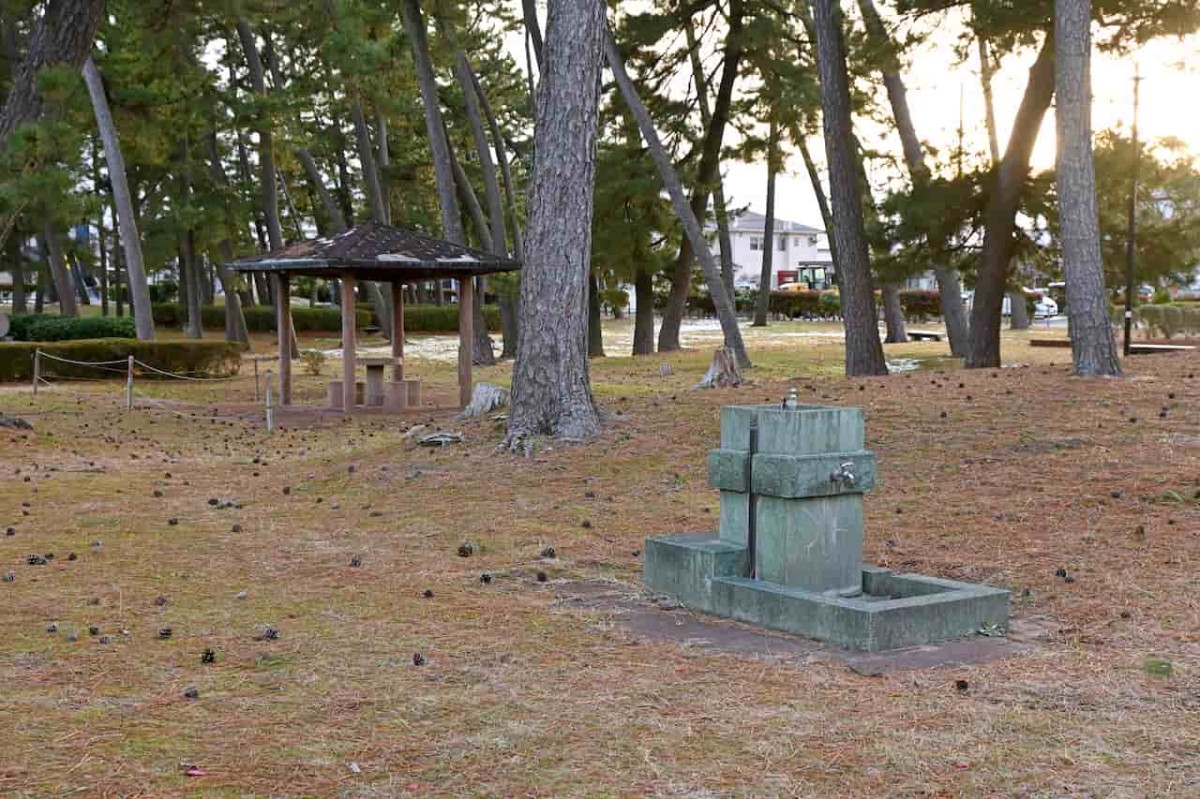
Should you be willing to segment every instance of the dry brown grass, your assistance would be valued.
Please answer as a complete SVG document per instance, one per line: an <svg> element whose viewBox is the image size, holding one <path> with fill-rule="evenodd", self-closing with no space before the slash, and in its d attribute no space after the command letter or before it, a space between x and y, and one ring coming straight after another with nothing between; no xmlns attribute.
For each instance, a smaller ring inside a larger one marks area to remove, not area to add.
<svg viewBox="0 0 1200 799"><path fill-rule="evenodd" d="M152 387L161 404L125 414L115 384L62 385L33 402L19 387L0 389L0 411L30 415L36 434L0 434L0 506L17 534L0 538L0 571L16 572L15 583L0 583L0 796L752 796L905 797L1200 796L1200 501L1200 358L1191 355L1139 358L1124 381L1083 381L1065 375L1064 352L1030 350L1014 338L1008 356L1036 365L990 372L926 371L867 381L836 377L840 347L814 341L762 349L751 388L689 392L708 354L673 355L674 375L659 377L661 359L608 359L592 366L598 395L614 416L595 443L545 447L530 461L494 453L502 432L489 421L466 425L467 443L440 451L406 449L402 426L416 421L449 424L445 415L333 420L267 438L256 422L176 415L228 412L251 397L250 384ZM863 677L836 662L784 663L636 639L609 613L554 601L571 581L611 579L637 589L644 535L715 527L716 495L704 485L704 454L717 439L719 405L781 397L789 378L814 400L867 407L869 445L880 457L881 483L868 499L867 559L884 565L1011 587L1017 620L1044 633L1026 652L990 664ZM424 364L422 376L451 388L451 367ZM319 397L320 379L299 377L299 398ZM933 355L944 345L913 345L888 354ZM1147 672L1150 657L1172 663L1171 677ZM54 552L48 566L25 566L26 554ZM239 499L242 509L213 509L208 498ZM254 640L267 624L282 631L278 641ZM482 550L467 560L455 553L465 539ZM546 544L558 549L557 561L538 559ZM216 650L216 664L200 664L203 649ZM503 380L503 365L481 376Z"/></svg>

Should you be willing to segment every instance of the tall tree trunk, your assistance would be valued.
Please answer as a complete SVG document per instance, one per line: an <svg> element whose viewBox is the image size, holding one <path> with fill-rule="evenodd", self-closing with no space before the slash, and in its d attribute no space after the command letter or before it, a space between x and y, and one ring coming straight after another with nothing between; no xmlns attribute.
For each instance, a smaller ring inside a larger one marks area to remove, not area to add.
<svg viewBox="0 0 1200 799"><path fill-rule="evenodd" d="M100 172L99 146L96 138L92 136L90 146L93 192L97 205L101 209L97 215L96 225L97 235L97 248L99 271L99 291L101 303L101 315L105 317L109 316L108 276L109 267L104 224L103 201L103 194L101 189Z"/></svg>
<svg viewBox="0 0 1200 799"><path fill-rule="evenodd" d="M21 249L20 238L12 234L4 244L11 273L13 278L12 307L13 314L23 314L28 311L25 284L24 256Z"/></svg>
<svg viewBox="0 0 1200 799"><path fill-rule="evenodd" d="M687 248L689 259L693 251L697 254L722 328L725 347L732 350L739 365L744 368L751 365L740 331L732 301L721 278L719 266L709 247L693 205L689 205L671 159L661 141L648 111L642 102L626 70L615 43L606 27L604 41L604 52L623 97L637 123L658 168L660 177L672 200L672 204L685 232L680 254ZM719 115L728 111L714 111L714 125ZM660 331L659 348L663 349L663 338ZM676 327L676 346L679 331Z"/></svg>
<svg viewBox="0 0 1200 799"><path fill-rule="evenodd" d="M357 148L362 167L364 182L373 221L386 225L387 212L378 178L379 174L369 132L361 105L354 102L351 106L351 115L356 137ZM386 296L378 283L369 281L363 284L380 322L382 335L389 340L391 334L392 304L390 300L390 291Z"/></svg>
<svg viewBox="0 0 1200 799"><path fill-rule="evenodd" d="M589 281L588 304L588 357L605 357L602 328L602 314L599 282L596 275L592 274Z"/></svg>
<svg viewBox="0 0 1200 799"><path fill-rule="evenodd" d="M654 355L654 299L652 271L643 263L639 262L636 267L635 284L635 297L636 301L632 355Z"/></svg>
<svg viewBox="0 0 1200 799"><path fill-rule="evenodd" d="M773 116L769 122L769 131L767 147L767 165L766 214L764 224L763 251L758 294L753 325L757 327L766 327L773 275L775 240L776 179L779 167L779 140L777 123Z"/></svg>
<svg viewBox="0 0 1200 799"><path fill-rule="evenodd" d="M833 234L834 226L832 213L824 187L820 180L819 173L804 136L799 134L795 139L816 197L823 224L829 241L833 269L832 280L836 285L839 281L839 261L836 238Z"/></svg>
<svg viewBox="0 0 1200 799"><path fill-rule="evenodd" d="M467 63L472 84L490 130L504 187L505 206L512 235L512 250L517 260L524 262L524 246L521 219L516 208L515 199L516 190L512 177L505 142L494 113L477 76ZM513 286L504 285L498 292L502 323L502 358L515 358L520 325L519 292L520 272L506 276L505 281L514 282Z"/></svg>
<svg viewBox="0 0 1200 799"><path fill-rule="evenodd" d="M255 113L257 120L256 129L259 139L260 179L261 199L269 247L272 251L281 249L284 243L278 205L278 193L273 148L273 135L264 111L260 108ZM257 47L256 36L245 18L237 18L236 25L238 35L247 62L252 91L259 99L260 104L267 95L263 67Z"/></svg>
<svg viewBox="0 0 1200 799"><path fill-rule="evenodd" d="M1108 310L1101 251L1093 155L1091 116L1091 0L1055 0L1055 12L1057 155L1057 191L1060 210L1062 245L1074 373L1081 376L1119 376L1121 372Z"/></svg>
<svg viewBox="0 0 1200 799"><path fill-rule="evenodd" d="M906 85L900 73L900 64L895 52L895 47L872 0L858 0L870 40L885 53L883 79L901 142L907 168L914 186L920 186L929 180L930 174L925 155L925 150L917 134L908 102ZM956 269L942 265L935 265L934 271L939 289L939 300L952 354L958 357L965 357L968 343L967 318L961 295L961 281ZM888 325L888 341L907 340L907 335L893 325L898 320L903 325L903 315L894 313L898 307L898 295L890 312L885 288L885 320L891 320Z"/></svg>
<svg viewBox="0 0 1200 799"><path fill-rule="evenodd" d="M468 177L465 171L457 159L453 148L448 147L456 186L463 201L486 249L490 246L487 242L493 241L493 233ZM472 362L477 365L494 365L495 361L493 346L484 318L482 308L485 298L485 288L484 277L475 278L476 288L476 302L472 305L473 323Z"/></svg>
<svg viewBox="0 0 1200 799"><path fill-rule="evenodd" d="M0 151L6 149L10 137L19 125L38 120L42 112L42 97L38 83L40 74L45 69L62 63L78 69L90 52L96 31L103 14L105 0L49 0L42 15L34 22L25 58L14 74L6 99L0 111Z"/></svg>
<svg viewBox="0 0 1200 799"><path fill-rule="evenodd" d="M536 0L522 0L523 23L528 37L531 42L539 70L543 69L544 57L544 45L537 14Z"/></svg>
<svg viewBox="0 0 1200 799"><path fill-rule="evenodd" d="M140 235L118 134L109 108L100 73L92 59L88 58L84 63L83 72L104 150L113 197L114 210L118 227L128 290L138 339L144 341L153 341L155 336L148 282L143 259Z"/></svg>
<svg viewBox="0 0 1200 799"><path fill-rule="evenodd" d="M184 329L185 337L192 339L199 339L203 337L202 314L203 289L202 284L202 271L198 266L193 229L189 227L180 233L180 258L181 288L184 288L183 273L187 273L186 290L184 300L187 314ZM190 141L185 134L181 147L181 154L179 165L181 203L185 211L190 204L191 192L191 181L188 173L190 166Z"/></svg>
<svg viewBox="0 0 1200 799"><path fill-rule="evenodd" d="M1023 291L1013 291L1008 293L1008 297L1010 302L1010 329L1015 330L1023 330L1031 328L1031 323L1026 305L1026 298Z"/></svg>
<svg viewBox="0 0 1200 799"><path fill-rule="evenodd" d="M734 267L732 251L732 242L722 177L718 166L716 184L713 189L714 213L718 234L722 279L730 296L734 296ZM702 126L707 130L711 121L711 117L708 102L708 86L694 29L693 19L689 14L684 21L685 39L688 50Z"/></svg>
<svg viewBox="0 0 1200 799"><path fill-rule="evenodd" d="M65 261L57 229L47 211L44 223L45 252L50 273L59 304L60 315L72 317L78 316L74 285Z"/></svg>
<svg viewBox="0 0 1200 799"><path fill-rule="evenodd" d="M1048 35L1031 70L1025 92L1017 114L1006 150L993 178L993 185L985 214L985 233L970 324L970 339L966 362L969 368L1000 367L1000 324L1003 299L1014 251L1014 233L1021 192L1029 170L1030 158L1043 119L1053 96L1055 85L1055 60L1053 36Z"/></svg>
<svg viewBox="0 0 1200 799"><path fill-rule="evenodd" d="M838 250L842 312L846 338L846 376L886 375L887 368L878 331L859 180L860 168L855 150L848 79L842 29L842 16L837 0L813 0L812 7L823 114L824 137L829 169L833 211Z"/></svg>
<svg viewBox="0 0 1200 799"><path fill-rule="evenodd" d="M216 268L224 296L225 312L225 335L227 340L244 344L249 343L241 297L238 292L236 275L227 266L236 258L232 238L236 226L231 207L225 206L223 235L218 242L217 247L221 262ZM210 178L215 186L221 190L228 189L228 179L221 164L216 132L211 130L207 138Z"/></svg>
<svg viewBox="0 0 1200 799"><path fill-rule="evenodd" d="M590 387L586 340L588 279L590 268L594 177L598 131L602 46L605 30L604 6L594 0L550 0L545 51L537 100L535 139L537 161L529 203L526 259L521 302L524 317L512 379L512 400L507 442L511 448L529 450L531 437L546 434L565 439L582 440L599 434L600 423Z"/></svg>
<svg viewBox="0 0 1200 799"><path fill-rule="evenodd" d="M389 136L386 116L377 106L375 110L377 155L376 163L378 179L384 214L384 221L390 225L392 220L391 197L388 183L387 172L390 162Z"/></svg>
<svg viewBox="0 0 1200 799"><path fill-rule="evenodd" d="M742 55L743 15L744 11L743 0L730 0L724 51L724 63L711 117L707 126L691 201L691 215L700 221L701 229L707 209L710 189L719 178L719 162L724 133L731 113L732 94ZM707 244L699 245L688 236L681 245L672 276L672 283L659 334L659 351L676 350L680 348L679 332L690 291L694 257L708 248ZM711 294L716 295L714 280L706 275ZM740 363L744 356L744 348L738 357ZM719 272L715 282L721 282ZM748 366L748 360L740 366Z"/></svg>
<svg viewBox="0 0 1200 799"><path fill-rule="evenodd" d="M993 70L987 38L980 34L977 39L977 44L980 61L980 76L985 108L985 122L987 130L991 160L993 167L999 164L1001 157L998 137L996 116L994 107L992 81Z"/></svg>
<svg viewBox="0 0 1200 799"><path fill-rule="evenodd" d="M405 28L411 44L434 166L445 239L461 245L467 244L455 196L455 181L451 153L437 95L437 87L428 46L425 23L418 0L404 0L402 7ZM495 360L492 344L485 325L476 324L472 358L475 363L492 364ZM484 303L481 295L476 308Z"/></svg>
<svg viewBox="0 0 1200 799"><path fill-rule="evenodd" d="M899 285L894 283L884 283L881 287L886 334L885 343L906 343L910 340L907 335L903 309L900 297Z"/></svg>

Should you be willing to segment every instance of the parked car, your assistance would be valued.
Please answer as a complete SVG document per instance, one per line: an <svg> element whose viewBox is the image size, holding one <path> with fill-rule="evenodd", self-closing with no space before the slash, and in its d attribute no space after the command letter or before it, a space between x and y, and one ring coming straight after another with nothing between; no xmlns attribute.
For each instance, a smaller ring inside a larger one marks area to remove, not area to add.
<svg viewBox="0 0 1200 799"><path fill-rule="evenodd" d="M1035 318L1050 318L1058 315L1059 311L1059 307L1056 301L1045 295L1034 302L1034 314Z"/></svg>

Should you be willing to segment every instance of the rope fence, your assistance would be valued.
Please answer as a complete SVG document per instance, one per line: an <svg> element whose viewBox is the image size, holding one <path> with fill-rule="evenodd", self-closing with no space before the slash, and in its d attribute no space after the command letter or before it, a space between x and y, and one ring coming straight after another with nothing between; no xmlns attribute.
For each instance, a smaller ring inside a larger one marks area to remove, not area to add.
<svg viewBox="0 0 1200 799"><path fill-rule="evenodd" d="M32 385L32 394L36 397L41 386L54 386L43 371L43 361L54 362L125 376L126 380L125 399L126 410L133 410L135 402L134 382L138 367L160 377L190 382L207 383L226 383L236 380L238 376L212 378L169 372L130 356L126 359L101 361L81 361L58 356L35 349L34 354ZM264 419L267 432L273 433L275 410L273 399L273 388L272 371L268 368L265 372ZM160 407L147 406L142 409L164 412L180 417L202 420L229 419L246 422L246 418L239 416L207 415L193 414ZM257 360L255 362L254 387L255 402L259 402L260 386ZM99 382L113 379L102 377L71 376L63 379Z"/></svg>

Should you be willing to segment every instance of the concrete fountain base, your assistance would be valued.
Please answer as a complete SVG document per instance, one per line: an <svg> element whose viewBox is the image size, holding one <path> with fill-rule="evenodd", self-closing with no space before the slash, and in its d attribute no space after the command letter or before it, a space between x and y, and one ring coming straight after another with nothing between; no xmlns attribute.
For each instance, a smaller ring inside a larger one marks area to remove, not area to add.
<svg viewBox="0 0 1200 799"><path fill-rule="evenodd" d="M749 549L709 535L665 535L646 539L644 553L646 586L673 597L688 608L864 651L879 651L954 639L986 629L1005 629L1009 616L1009 592L1001 589L871 567L862 567L862 594L850 597L819 593L749 577Z"/></svg>

